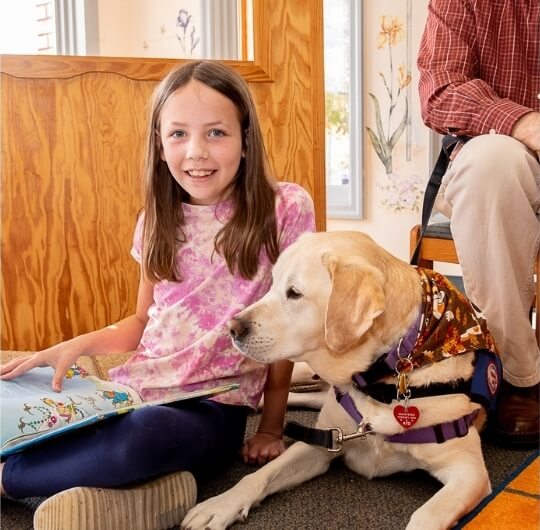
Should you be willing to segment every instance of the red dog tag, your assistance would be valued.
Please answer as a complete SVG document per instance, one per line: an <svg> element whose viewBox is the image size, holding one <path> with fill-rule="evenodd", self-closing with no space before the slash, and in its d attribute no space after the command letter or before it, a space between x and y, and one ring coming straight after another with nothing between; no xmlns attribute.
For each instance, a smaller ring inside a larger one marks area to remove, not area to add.
<svg viewBox="0 0 540 530"><path fill-rule="evenodd" d="M417 407L413 406L409 406L406 408L401 405L396 405L393 410L393 413L395 417L397 422L403 427L407 429L411 428L419 419L420 413Z"/></svg>

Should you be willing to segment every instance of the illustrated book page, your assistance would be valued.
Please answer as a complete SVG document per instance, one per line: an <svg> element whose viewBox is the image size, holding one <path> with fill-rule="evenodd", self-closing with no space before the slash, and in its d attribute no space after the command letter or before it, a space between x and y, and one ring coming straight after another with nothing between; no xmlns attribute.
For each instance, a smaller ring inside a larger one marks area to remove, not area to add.
<svg viewBox="0 0 540 530"><path fill-rule="evenodd" d="M13 380L0 382L1 413L0 418L0 437L1 445L0 456L4 457L70 430L77 429L115 415L125 413L144 406L161 405L180 401L214 396L238 388L239 384L228 384L206 389L179 393L167 399L154 401L143 401L134 389L124 385L100 379L88 373L83 369L74 365L65 376L62 392L54 392L51 387L51 383L54 371L51 367L36 368Z"/></svg>

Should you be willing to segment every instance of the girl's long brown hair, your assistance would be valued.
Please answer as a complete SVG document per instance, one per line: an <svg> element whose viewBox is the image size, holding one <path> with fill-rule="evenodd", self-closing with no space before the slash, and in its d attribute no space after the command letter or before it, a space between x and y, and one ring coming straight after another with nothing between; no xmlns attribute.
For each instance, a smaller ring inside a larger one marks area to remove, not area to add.
<svg viewBox="0 0 540 530"><path fill-rule="evenodd" d="M145 215L143 231L143 270L148 279L181 281L175 260L178 246L182 244L184 220L182 202L188 200L189 196L175 180L164 161L160 157L161 142L158 135L161 111L169 96L193 79L198 81L219 92L232 101L237 109L243 134L243 146L244 154L237 174L230 186L229 195L232 201L233 211L230 218L215 237L215 248L225 259L231 273L238 272L245 278L252 279L258 270L260 252L264 249L273 264L279 255L279 250L275 211L275 182L271 174L254 103L247 84L238 73L221 63L213 61L195 61L173 69L161 82L155 90L151 105L145 161Z"/></svg>

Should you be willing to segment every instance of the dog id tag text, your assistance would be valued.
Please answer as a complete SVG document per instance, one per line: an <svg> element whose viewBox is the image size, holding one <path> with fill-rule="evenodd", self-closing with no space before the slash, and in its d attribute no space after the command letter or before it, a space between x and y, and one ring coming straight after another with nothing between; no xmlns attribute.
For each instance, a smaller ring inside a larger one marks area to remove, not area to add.
<svg viewBox="0 0 540 530"><path fill-rule="evenodd" d="M399 404L394 407L393 412L394 416L396 420L400 425L406 429L410 428L418 421L420 414L419 409L414 406L410 406L406 407Z"/></svg>

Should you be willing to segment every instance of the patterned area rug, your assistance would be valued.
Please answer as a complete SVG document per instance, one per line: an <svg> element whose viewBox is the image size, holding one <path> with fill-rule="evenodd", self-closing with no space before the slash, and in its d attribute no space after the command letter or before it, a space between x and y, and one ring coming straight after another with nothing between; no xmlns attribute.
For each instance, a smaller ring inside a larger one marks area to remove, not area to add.
<svg viewBox="0 0 540 530"><path fill-rule="evenodd" d="M490 530L501 528L508 530L538 530L540 526L540 459L538 451L527 459L482 503L470 514L462 520L459 527L468 530Z"/></svg>

